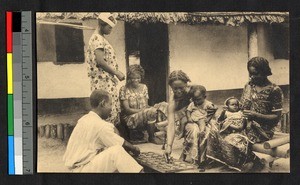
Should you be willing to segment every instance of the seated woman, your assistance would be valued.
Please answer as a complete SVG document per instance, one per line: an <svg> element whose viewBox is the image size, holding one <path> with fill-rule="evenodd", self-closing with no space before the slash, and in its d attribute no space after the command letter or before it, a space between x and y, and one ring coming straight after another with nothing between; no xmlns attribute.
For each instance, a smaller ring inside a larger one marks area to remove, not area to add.
<svg viewBox="0 0 300 185"><path fill-rule="evenodd" d="M261 57L255 57L250 59L247 66L250 78L250 81L245 85L241 99L241 102L243 110L243 115L250 123L249 127L246 131L246 135L252 143L263 142L272 138L274 133L274 129L281 118L283 94L281 89L276 85L268 80L268 76L272 75L272 73L267 60ZM210 132L209 140L210 144L208 149L207 156L216 159L220 159L220 155L229 155L234 157L236 163L231 164L240 170L249 171L247 170L256 171L262 170L263 166L259 159L255 156L251 150L251 146L247 147L247 152L241 152L237 149L238 143L236 143L235 147L230 147L218 153L220 146L229 146L220 136L219 130L215 129Z"/></svg>
<svg viewBox="0 0 300 185"><path fill-rule="evenodd" d="M186 112L188 111L187 108L190 105L191 101L190 101L193 96L198 95L194 99L198 101L200 97L202 99L201 103L206 98L204 90L199 95L197 88L189 87L187 83L191 81L190 80L186 73L180 70L174 71L169 75L169 84L173 92L170 96L168 111L167 143L167 146L165 151L165 155L168 159L172 151L172 147L174 140L176 134L182 135L179 131L184 132L184 140L182 153L181 158L184 159L187 157L191 158L194 162L198 161L202 172L204 169L204 165L206 161L206 156L207 134L204 136L201 136L199 128L198 124L188 123ZM214 115L217 109L213 104L209 103L209 106L205 106L205 112L206 122L209 122ZM201 143L199 143L200 139L200 135L201 137ZM205 132L210 129L205 129Z"/></svg>
<svg viewBox="0 0 300 185"><path fill-rule="evenodd" d="M253 57L248 63L248 69L250 78L250 82L245 85L241 99L244 109L244 115L252 122L251 129L247 132L248 138L254 142L254 143L261 142L272 139L274 132L276 126L281 118L283 102L283 93L280 87L270 81L267 77L273 74L269 66L269 62L264 58L260 57Z"/></svg>
<svg viewBox="0 0 300 185"><path fill-rule="evenodd" d="M121 109L122 107L121 116L122 121L126 123L126 125L130 132L129 137L132 141L137 140L143 140L144 136L143 131L147 129L148 135L148 141L158 144L162 144L162 140L154 136L154 132L156 131L155 124L152 123L157 122L158 111L163 113L166 112L167 104L163 102L164 103L157 104L152 107L148 106L148 90L146 85L141 83L145 73L143 68L139 65L130 65L127 76L127 82L125 86L121 87L120 91Z"/></svg>

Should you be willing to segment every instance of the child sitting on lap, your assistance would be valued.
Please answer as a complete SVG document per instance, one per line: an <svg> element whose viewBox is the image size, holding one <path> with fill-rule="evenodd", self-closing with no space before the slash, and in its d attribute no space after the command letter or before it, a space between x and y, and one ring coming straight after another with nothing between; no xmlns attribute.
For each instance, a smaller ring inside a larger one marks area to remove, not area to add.
<svg viewBox="0 0 300 185"><path fill-rule="evenodd" d="M213 116L209 114L212 112L209 110L214 110L213 114L215 112L216 108L213 103L207 100L206 99L206 91L205 87L200 85L197 85L192 87L190 91L192 97L192 101L189 105L186 110L187 123L194 123L198 125L199 127L200 133L200 137L206 136L205 135L205 131L206 125L210 120ZM182 125L180 129L184 130L185 125ZM178 137L181 138L183 134Z"/></svg>
<svg viewBox="0 0 300 185"><path fill-rule="evenodd" d="M230 97L224 102L225 106L225 108L222 112L219 118L218 117L218 121L220 124L221 128L220 132L222 132L226 130L233 133L238 132L240 132L246 128L251 127L251 122L247 122L247 120L243 117L243 113L240 107L240 104L238 99L234 97Z"/></svg>

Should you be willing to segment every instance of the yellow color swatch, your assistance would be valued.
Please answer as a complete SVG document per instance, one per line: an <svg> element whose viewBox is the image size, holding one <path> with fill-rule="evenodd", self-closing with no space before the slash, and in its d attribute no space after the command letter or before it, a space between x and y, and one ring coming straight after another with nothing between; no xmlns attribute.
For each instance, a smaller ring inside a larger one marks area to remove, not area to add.
<svg viewBox="0 0 300 185"><path fill-rule="evenodd" d="M7 86L8 94L13 94L13 68L12 57L12 53L7 53Z"/></svg>

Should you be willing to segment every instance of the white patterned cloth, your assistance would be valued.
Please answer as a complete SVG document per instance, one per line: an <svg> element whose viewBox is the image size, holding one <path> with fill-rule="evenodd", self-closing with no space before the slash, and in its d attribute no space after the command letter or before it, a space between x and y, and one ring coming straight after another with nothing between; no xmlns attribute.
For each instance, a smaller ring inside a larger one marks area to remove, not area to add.
<svg viewBox="0 0 300 185"><path fill-rule="evenodd" d="M99 34L95 32L90 39L85 58L88 65L88 76L90 77L91 87L91 91L94 91L96 89L101 89L105 90L111 94L112 98L112 111L111 116L106 120L113 123L116 125L120 122L119 117L120 107L120 103L119 101L117 85L118 81L113 75L98 67L97 66L95 51L97 49L103 49L104 53L104 61L115 70L118 70L118 66L115 52L113 48L110 44L104 37Z"/></svg>

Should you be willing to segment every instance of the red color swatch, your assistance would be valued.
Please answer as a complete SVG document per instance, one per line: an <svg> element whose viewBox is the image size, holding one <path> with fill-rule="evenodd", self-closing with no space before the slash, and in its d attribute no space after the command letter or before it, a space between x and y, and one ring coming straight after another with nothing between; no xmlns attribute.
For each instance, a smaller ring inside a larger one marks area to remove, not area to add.
<svg viewBox="0 0 300 185"><path fill-rule="evenodd" d="M7 53L12 53L12 12L6 12L6 25L7 41Z"/></svg>

